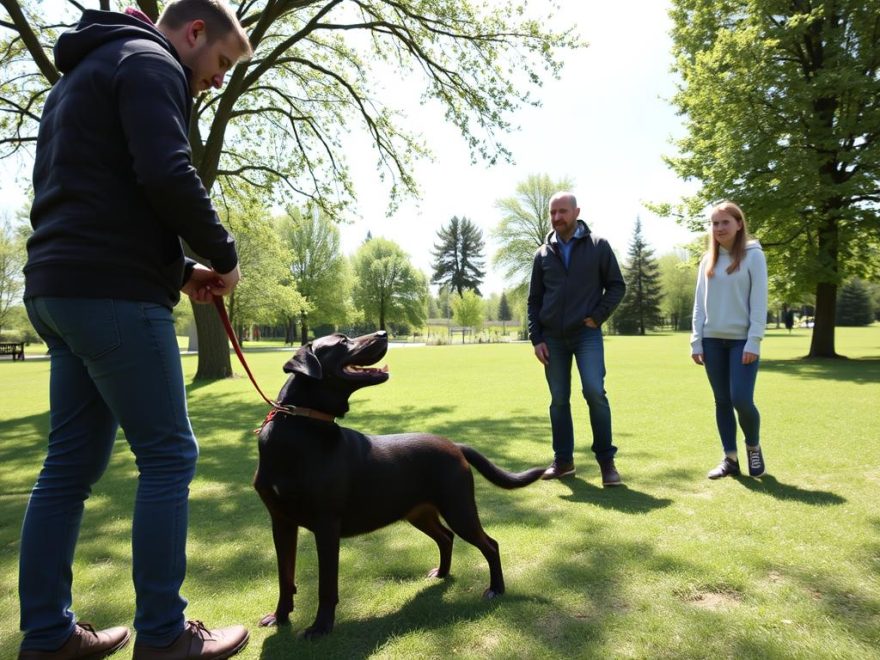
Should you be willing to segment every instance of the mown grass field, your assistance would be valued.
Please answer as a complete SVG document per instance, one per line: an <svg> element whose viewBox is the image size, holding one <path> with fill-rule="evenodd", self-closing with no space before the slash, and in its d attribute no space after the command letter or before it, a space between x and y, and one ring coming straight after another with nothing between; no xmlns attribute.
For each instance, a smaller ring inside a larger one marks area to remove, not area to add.
<svg viewBox="0 0 880 660"><path fill-rule="evenodd" d="M486 564L477 549L456 540L451 578L441 581L424 577L438 559L434 542L404 523L342 542L340 566L340 600L334 634L311 644L296 637L314 616L317 596L316 557L311 533L300 534L297 605L290 628L258 629L255 622L273 608L277 596L275 562L268 516L250 484L256 461L255 428L267 410L245 377L189 387L191 418L202 448L199 469L192 487L188 577L183 589L190 602L187 614L214 626L241 622L251 626L252 640L241 658L573 658L880 658L880 325L838 330L837 349L850 360L805 362L809 331L771 331L765 341L756 397L763 419L762 439L769 475L709 482L704 473L720 459L710 389L701 368L691 362L685 333L606 339L607 383L625 489L602 490L591 455L586 406L576 402L578 476L506 493L476 476L478 503L485 528L500 544L507 585L506 596L487 603L479 598L489 579ZM466 345L392 348L386 359L393 375L387 384L357 393L344 424L371 433L426 429L472 445L506 468L517 470L551 461L547 397L542 371L527 344ZM47 421L48 361L0 362L0 658L14 658L18 643L17 556L20 519L43 454ZM76 560L75 608L81 618L103 626L130 623L134 604L130 578L130 516L137 475L132 457L121 435L111 465L89 500ZM273 392L282 384L285 352L255 351L248 358L263 389ZM188 378L195 370L196 356L183 357ZM114 657L130 658L130 648Z"/></svg>

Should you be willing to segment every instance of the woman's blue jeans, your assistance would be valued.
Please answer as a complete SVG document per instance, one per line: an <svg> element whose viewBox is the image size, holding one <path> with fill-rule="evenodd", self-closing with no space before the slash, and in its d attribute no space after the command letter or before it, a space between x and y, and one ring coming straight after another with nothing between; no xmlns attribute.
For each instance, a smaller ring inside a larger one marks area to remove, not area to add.
<svg viewBox="0 0 880 660"><path fill-rule="evenodd" d="M704 338L702 342L704 366L714 395L717 426L725 452L735 452L737 448L737 418L744 434L746 446L758 446L760 437L760 414L754 403L754 393L759 359L747 365L742 364L742 357L746 340L737 340L713 338Z"/></svg>
<svg viewBox="0 0 880 660"><path fill-rule="evenodd" d="M588 406L593 439L592 449L598 462L614 458L617 450L612 443L611 411L604 386L605 369L603 339L601 329L585 327L576 333L561 338L545 337L549 353L549 364L545 366L545 373L551 396L549 411L551 423L553 448L556 461L567 462L573 461L574 435L570 401L572 365L573 358L581 380L582 392Z"/></svg>
<svg viewBox="0 0 880 660"><path fill-rule="evenodd" d="M171 643L183 631L186 601L178 593L185 575L189 485L194 475L198 449L188 418L183 377L171 310L155 304L109 299L35 298L24 301L33 326L48 345L50 360L50 425L47 456L27 504L21 535L19 588L21 609L22 649L54 649L65 641L77 620L71 609L72 564L86 499L109 463L118 427L122 427L139 471L132 526L132 571L136 597L135 627L140 643L159 646Z"/></svg>

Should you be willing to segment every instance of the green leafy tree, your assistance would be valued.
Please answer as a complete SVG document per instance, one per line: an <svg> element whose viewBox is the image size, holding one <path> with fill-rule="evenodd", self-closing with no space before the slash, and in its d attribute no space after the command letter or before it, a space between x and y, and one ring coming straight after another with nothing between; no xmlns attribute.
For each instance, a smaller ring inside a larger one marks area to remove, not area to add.
<svg viewBox="0 0 880 660"><path fill-rule="evenodd" d="M673 330L689 330L691 325L697 270L692 262L682 252L673 252L660 257L657 261L660 278L660 285L663 295L660 309L664 318L668 319Z"/></svg>
<svg viewBox="0 0 880 660"><path fill-rule="evenodd" d="M647 330L661 325L660 303L662 298L659 267L650 248L642 236L641 221L637 218L628 253L628 260L624 270L624 278L627 284L625 297L614 314L614 328L621 334L634 334L645 335Z"/></svg>
<svg viewBox="0 0 880 660"><path fill-rule="evenodd" d="M289 342L293 340L292 328L298 320L300 328L300 340L303 345L308 342L309 324L343 324L348 318L351 284L348 263L341 251L339 230L333 222L315 208L303 210L288 207L287 213L277 220L278 231L289 250L290 272L297 291L309 302L309 309L303 309L298 317L291 316L287 320Z"/></svg>
<svg viewBox="0 0 880 660"><path fill-rule="evenodd" d="M544 241L550 229L549 214L549 201L556 192L572 189L573 185L569 179L553 180L547 175L530 175L516 186L515 196L498 200L496 206L502 214L502 219L492 234L501 246L494 256L493 263L502 269L505 277L514 287L526 291L528 284L535 251Z"/></svg>
<svg viewBox="0 0 880 660"><path fill-rule="evenodd" d="M663 207L669 214L680 214L692 228L704 227L704 207L720 199L734 199L747 211L751 228L767 249L770 274L789 278L800 297L815 293L815 320L809 357L836 357L834 334L837 286L852 276L870 276L877 268L876 252L880 246L880 106L880 31L877 26L880 4L877 0L812 0L781 2L774 0L673 0L672 10L675 69L681 81L673 102L685 120L687 135L677 142L679 155L668 160L679 176L701 182L700 190L677 206Z"/></svg>
<svg viewBox="0 0 880 660"><path fill-rule="evenodd" d="M11 322L14 308L21 304L21 298L24 288L24 283L22 271L26 258L26 252L25 245L27 233L23 225L17 225L8 217L0 220L0 333L13 324Z"/></svg>
<svg viewBox="0 0 880 660"><path fill-rule="evenodd" d="M501 139L510 130L509 116L520 107L539 104L532 92L547 78L559 77L558 51L583 45L571 29L552 34L546 27L557 3L537 2L546 19L525 10L527 2L493 6L471 0L243 0L232 2L256 52L251 60L237 64L221 92L202 95L196 101L189 133L194 164L207 188L235 189L243 182L263 188L279 201L291 192L313 201L332 217L355 197L346 156L349 132L355 131L366 137L375 149L380 177L391 180L390 207L394 208L402 197L417 194L412 162L430 153L418 129L407 130L398 119L401 108L389 105L384 80L407 80L407 89L438 101L447 120L459 129L473 156L491 163L511 157ZM4 71L0 108L0 158L33 145L44 99L60 76L50 52L61 30L75 23L83 8L120 9L133 2L108 0L53 2L2 0L0 15L0 70ZM198 378L223 378L231 373L225 336L211 306L193 308L199 335ZM136 0L136 5L155 21L161 5L157 0Z"/></svg>
<svg viewBox="0 0 880 660"><path fill-rule="evenodd" d="M311 306L298 291L289 267L288 251L277 234L267 214L260 209L258 202L252 199L239 201L228 209L223 222L235 233L241 269L248 274L226 299L230 322L241 338L246 327L252 324L274 325L284 322L289 316L299 316Z"/></svg>
<svg viewBox="0 0 880 660"><path fill-rule="evenodd" d="M426 321L428 288L425 276L413 266L402 248L392 241L381 238L373 238L360 247L353 258L353 269L355 276L353 299L355 307L362 311L365 322L386 331L389 323L406 323L413 327L422 327Z"/></svg>
<svg viewBox="0 0 880 660"><path fill-rule="evenodd" d="M462 295L465 290L470 289L480 295L479 287L485 277L484 262L484 242L481 229L467 218L452 217L448 225L441 227L437 233L438 242L434 244L432 255L434 257L432 283L441 285Z"/></svg>
<svg viewBox="0 0 880 660"><path fill-rule="evenodd" d="M455 323L464 328L471 328L475 333L481 329L484 319L484 313L485 307L482 298L474 290L465 290L463 294L455 294L452 298L453 316Z"/></svg>
<svg viewBox="0 0 880 660"><path fill-rule="evenodd" d="M874 310L870 292L865 283L858 279L854 279L843 285L840 295L837 300L837 325L842 326L861 326L870 325L874 319Z"/></svg>

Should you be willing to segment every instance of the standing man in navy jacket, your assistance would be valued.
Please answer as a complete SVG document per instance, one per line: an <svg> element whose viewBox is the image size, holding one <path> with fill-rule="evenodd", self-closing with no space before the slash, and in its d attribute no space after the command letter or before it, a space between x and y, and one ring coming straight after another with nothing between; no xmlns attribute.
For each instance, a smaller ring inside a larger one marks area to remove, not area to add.
<svg viewBox="0 0 880 660"><path fill-rule="evenodd" d="M550 199L549 210L553 229L535 254L528 296L528 330L536 356L543 365L551 396L550 414L554 460L545 472L544 479L565 477L576 473L573 459L574 437L570 403L572 358L576 362L582 385L582 391L588 405L593 438L592 449L600 467L604 487L622 485L614 460L617 449L612 443L611 411L604 387L605 369L603 339L600 327L621 301L625 292L625 284L615 256L606 240L593 235L585 223L578 219L580 211L572 192L558 192Z"/></svg>
<svg viewBox="0 0 880 660"><path fill-rule="evenodd" d="M222 85L225 75L238 59L251 56L251 46L233 11L221 0L177 0L169 2L155 27L144 15L87 10L76 27L62 34L55 47L55 61L63 76L48 95L40 125L33 176L34 194L25 278L25 304L31 321L48 346L51 361L49 450L29 501L23 524L20 549L21 659L103 657L128 643L129 629L121 626L99 631L79 622L71 610L72 563L86 499L110 461L117 429L122 426L139 471L132 527L132 575L136 594L134 658L229 657L245 645L249 633L241 626L210 631L184 617L186 602L179 591L185 575L189 488L199 449L188 419L182 371L172 316L181 291L199 303L230 292L240 278L235 242L219 219L191 161L188 133L193 96ZM184 258L181 239L210 264L210 268Z"/></svg>

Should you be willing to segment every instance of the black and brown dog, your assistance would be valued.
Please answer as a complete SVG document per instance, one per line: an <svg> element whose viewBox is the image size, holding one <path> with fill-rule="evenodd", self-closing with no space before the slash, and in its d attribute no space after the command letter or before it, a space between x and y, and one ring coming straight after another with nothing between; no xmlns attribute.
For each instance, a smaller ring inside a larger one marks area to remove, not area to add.
<svg viewBox="0 0 880 660"><path fill-rule="evenodd" d="M516 474L501 470L474 449L438 436L421 433L371 436L337 425L334 420L349 411L348 397L360 388L385 382L389 378L387 368L372 368L388 351L385 331L352 339L340 334L323 337L299 349L283 367L290 375L277 400L287 411L270 414L259 435L259 463L254 486L270 512L278 565L280 594L275 611L261 619L261 625L288 623L293 606L298 527L309 529L315 534L319 570L318 607L316 618L304 634L309 639L332 631L338 599L339 538L364 534L404 518L435 541L440 551L440 564L428 575L442 578L449 574L454 534L477 547L489 563L490 583L483 596L490 598L502 594L505 589L497 542L483 532L474 498L474 483L469 464L495 485L510 489L525 486L541 478L544 468L535 468Z"/></svg>

